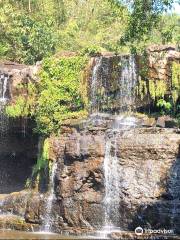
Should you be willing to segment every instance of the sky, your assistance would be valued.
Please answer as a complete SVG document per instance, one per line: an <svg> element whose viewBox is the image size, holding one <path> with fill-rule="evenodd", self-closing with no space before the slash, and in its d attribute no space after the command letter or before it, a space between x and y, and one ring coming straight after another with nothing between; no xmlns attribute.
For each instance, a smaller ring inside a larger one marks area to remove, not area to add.
<svg viewBox="0 0 180 240"><path fill-rule="evenodd" d="M177 13L180 14L180 4L176 3L175 3L173 7L173 10L172 11Z"/></svg>

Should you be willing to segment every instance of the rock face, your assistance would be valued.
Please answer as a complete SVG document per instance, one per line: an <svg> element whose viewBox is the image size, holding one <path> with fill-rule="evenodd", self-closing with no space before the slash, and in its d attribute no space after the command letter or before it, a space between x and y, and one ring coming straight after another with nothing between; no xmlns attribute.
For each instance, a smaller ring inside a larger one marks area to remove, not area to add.
<svg viewBox="0 0 180 240"><path fill-rule="evenodd" d="M158 46L154 45L156 46L152 46L147 49L148 57L148 62L149 74L148 74L150 79L155 79L160 80L169 81L171 77L171 65L173 61L179 62L180 60L180 53L176 48L175 46L167 45L162 46Z"/></svg>
<svg viewBox="0 0 180 240"><path fill-rule="evenodd" d="M140 127L123 132L117 138L116 152L118 161L120 194L119 215L118 226L125 231L133 230L138 226L153 229L161 229L159 228L172 229L178 234L180 227L179 215L180 203L180 131L173 129L160 128L154 127ZM55 178L55 191L56 197L53 201L52 213L53 217L53 225L52 230L56 232L66 231L74 233L82 233L102 229L105 223L105 214L104 201L105 193L104 162L106 150L106 143L107 135L111 130L106 127L112 124L106 120L100 124L87 124L74 127L66 126L62 128L60 137L52 137L49 139L50 143L50 160L56 161L58 165ZM3 212L13 214L18 217L23 218L22 225L17 225L16 221L10 224L16 229L38 229L43 221L48 195L39 193L35 191L23 191L23 192L5 195L0 197L0 208ZM111 152L115 151L112 147Z"/></svg>
<svg viewBox="0 0 180 240"><path fill-rule="evenodd" d="M11 99L11 101L14 101L16 97L22 94L24 95L27 94L27 84L31 82L34 82L38 80L37 75L38 72L40 68L40 63L38 63L34 66L29 66L21 64L14 63L12 62L0 62L0 76L2 80L4 77L8 77L8 85L7 98Z"/></svg>
<svg viewBox="0 0 180 240"><path fill-rule="evenodd" d="M142 65L139 60L131 56L116 56L108 54L91 59L89 76L89 94L92 100L92 112L100 111L112 113L103 117L92 119L80 124L63 126L59 137L51 136L49 140L50 144L50 160L57 163L57 168L55 176L55 196L52 200L52 206L51 213L53 217L52 231L59 232L64 231L80 233L101 229L105 224L105 179L104 162L106 154L107 138L108 134L112 134L116 116L111 114L117 111L126 110L133 105L147 104L148 100L135 98L134 91L139 78L135 79ZM116 145L110 147L110 153L117 158L119 195L118 200L119 204L118 209L119 214L118 227L126 231L133 230L138 226L154 229L164 228L173 230L180 234L180 133L177 128L171 128L178 124L166 116L157 119L153 118L139 119L139 126L133 129L125 130L116 136ZM29 230L38 229L44 222L48 193L42 193L34 189L6 195L6 187L3 181L10 178L7 176L2 178L0 201L0 210L5 214L10 213L14 215L14 219L10 218L7 222L11 222L15 229ZM8 134L7 142L13 142L13 146L4 141L0 142L1 152L0 156L1 166L15 172L12 182L17 182L17 177L21 176L16 167L20 164L24 177L20 180L21 185L11 191L22 191L26 179L29 175L30 171L36 160L38 148L37 136L23 138L19 131L19 119ZM149 71L144 81L147 87L151 78L155 81L165 81L168 85L171 80L171 61L179 61L179 53L172 46L167 46L160 49L154 48L148 49L148 57ZM30 67L8 63L0 65L1 76L9 75L9 97L13 103L18 95L27 94L27 83L37 81L35 75L39 66ZM12 167L5 161L8 157ZM26 87L19 89L19 83ZM138 68L134 67L136 60ZM0 218L0 226L3 223ZM115 174L113 169L111 175Z"/></svg>
<svg viewBox="0 0 180 240"><path fill-rule="evenodd" d="M138 226L156 228L170 228L174 229L178 232L180 228L179 214L180 182L179 184L180 172L180 135L171 129L147 128L141 128L126 132L123 136L119 136L117 142L117 153L121 182L119 214L120 216L119 227L125 230L133 230ZM51 139L52 149L51 155L52 159L58 161L58 170L56 176L56 193L60 210L59 214L68 226L74 228L93 228L97 229L102 227L104 223L104 214L103 201L105 193L103 163L105 155L105 140L106 136L105 132L101 129L78 130L74 128L64 128L59 139Z"/></svg>
<svg viewBox="0 0 180 240"><path fill-rule="evenodd" d="M154 88L166 88L165 94L171 96L172 94L172 64L175 62L179 64L180 62L180 53L175 46L159 46L155 45L146 49L146 54L139 56L128 55L102 54L90 59L88 65L85 70L85 81L88 82L88 93L91 104L91 112L97 111L104 112L120 112L136 106L137 107L144 107L147 105L152 103L154 99L152 99L149 81L153 82ZM38 73L41 67L41 63L39 62L34 66L28 66L9 62L0 63L0 76L3 80L3 76L8 76L8 89L7 94L11 100L11 103L15 103L18 96L28 96L28 83L34 83L38 81Z"/></svg>
<svg viewBox="0 0 180 240"><path fill-rule="evenodd" d="M162 98L167 95L167 99L172 98L174 88L173 83L173 76L172 67L174 62L180 66L180 53L175 46L161 46L155 45L146 49L146 52L142 55L114 55L106 54L92 58L89 65L89 97L91 104L91 112L107 112L111 113L116 112L121 112L130 108L133 109L145 108L153 105L155 98Z"/></svg>

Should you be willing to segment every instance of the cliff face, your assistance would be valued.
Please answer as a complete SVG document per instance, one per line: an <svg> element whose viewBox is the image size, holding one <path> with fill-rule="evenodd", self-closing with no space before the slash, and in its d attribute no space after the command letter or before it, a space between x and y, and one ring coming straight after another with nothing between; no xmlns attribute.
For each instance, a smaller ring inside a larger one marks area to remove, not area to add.
<svg viewBox="0 0 180 240"><path fill-rule="evenodd" d="M180 161L180 134L171 129L165 129L141 128L128 131L117 139L117 149L118 165L120 176L120 180L119 184L120 188L119 223L119 227L126 230L133 230L138 226L150 226L155 229L165 227L169 229L175 229L179 231L180 222L179 221L179 210L180 185L179 181ZM101 227L104 223L104 211L103 200L105 196L103 163L105 156L105 142L106 136L105 132L101 129L78 130L74 128L65 128L62 133L60 139L51 139L52 147L51 159L58 161L58 170L56 176L56 192L60 206L62 218L67 225L76 228L92 227L95 228Z"/></svg>
<svg viewBox="0 0 180 240"><path fill-rule="evenodd" d="M28 93L27 90L27 84L31 82L34 82L38 80L37 74L40 68L40 64L38 63L34 66L29 66L21 64L10 62L6 61L8 62L0 62L0 72L1 78L2 80L5 76L6 77L8 78L7 89L7 93L6 97L10 99L13 103L15 101L17 96L25 95Z"/></svg>
<svg viewBox="0 0 180 240"><path fill-rule="evenodd" d="M155 229L165 228L168 229L174 229L178 234L180 229L179 212L180 184L179 180L180 168L180 133L172 129L148 128L137 128L125 132L117 137L117 143L116 152L118 160L120 196L118 226L123 230L133 230L138 226ZM74 232L94 231L101 228L105 223L105 207L104 203L105 193L104 170L104 161L106 153L106 142L108 130L102 126L96 127L89 126L84 129L79 129L72 127L63 127L60 139L51 137L50 142L51 149L50 155L51 161L57 161L58 166L55 178L55 187L56 199L54 199L52 211L54 221L53 230L57 232L65 231ZM26 191L9 195L3 197L3 209L16 215L22 217L36 229L42 221L47 201L46 195ZM14 223L15 229L23 229L26 225L23 224L17 227ZM111 152L115 151L112 146Z"/></svg>
<svg viewBox="0 0 180 240"><path fill-rule="evenodd" d="M124 111L130 108L138 108L143 107L144 109L147 105L151 105L154 101L154 95L156 95L156 90L163 95L172 97L173 91L177 86L173 86L173 74L172 69L173 63L176 63L178 69L180 62L180 53L175 46L170 46L152 46L146 49L145 53L137 56L129 55L125 55L103 54L100 56L94 57L90 59L88 65L85 70L85 81L88 82L87 87L88 96L91 103L91 112L107 112L111 113ZM41 63L38 63L34 66L28 66L9 62L0 63L0 74L2 79L4 75L9 77L7 93L12 103L15 103L18 96L28 96L28 83L34 83L38 81L38 73L41 67Z"/></svg>
<svg viewBox="0 0 180 240"><path fill-rule="evenodd" d="M102 117L89 119L85 122L63 126L59 137L51 136L49 140L50 146L50 161L58 163L54 179L55 187L55 197L52 201L53 226L51 230L58 232L64 231L73 232L84 232L100 229L106 224L107 202L106 196L107 192L107 183L105 174L116 175L117 179L116 183L112 181L108 187L114 189L118 186L118 194L115 192L111 193L111 200L118 203L118 208L110 209L112 221L115 210L119 213L116 226L124 230L134 230L137 226L148 227L154 229L164 228L173 229L178 233L180 228L180 202L180 133L177 128L165 128L166 122L170 123L172 119L158 119L157 122L154 118L138 119L138 127L119 131L114 126L116 117L112 113L129 109L130 107L147 105L153 99L146 98L149 93L149 81L153 81L156 87L157 81L162 81L168 85L166 95L171 94L172 74L171 68L172 62L179 63L179 53L172 47L165 47L159 50L152 48L148 50L148 72L145 78L140 79L140 70L143 66L143 60L129 56L119 56L105 55L92 59L89 68L89 95L91 99L91 112L106 111L112 114ZM35 189L0 196L0 211L15 214L15 219L6 220L16 229L26 230L39 229L44 221L49 193L40 192ZM37 139L27 135L27 138L21 138L18 119L16 124L11 128L10 133L6 139L15 145L0 143L2 147L1 153L7 155L11 152L10 158L12 165L11 172L15 169L16 161L25 168L31 169L37 155ZM6 74L10 77L9 84L9 98L13 103L17 96L28 94L27 89L27 83L36 81L35 73L38 67L34 68L18 65L12 67L6 65L0 65L1 74ZM132 91L141 81L145 81L147 95L142 97L136 95ZM105 169L105 161L109 159L110 168ZM23 84L24 88L18 88L19 84ZM115 159L117 165L111 165ZM22 181L20 188L14 190L22 190ZM0 158L1 164L6 162ZM13 148L17 149L14 156ZM22 224L18 223L20 216ZM30 131L33 126L29 125ZM9 193L4 191L1 193Z"/></svg>
<svg viewBox="0 0 180 240"><path fill-rule="evenodd" d="M174 89L178 88L178 86L174 86L174 75L178 73L173 72L173 65L176 64L178 69L180 65L180 52L173 46L151 46L141 55L106 55L106 54L91 59L89 75L89 97L91 104L91 112L107 112L111 113L116 112L121 112L130 108L133 109L145 109L154 104L155 100L166 97L167 100L173 98L174 93Z"/></svg>

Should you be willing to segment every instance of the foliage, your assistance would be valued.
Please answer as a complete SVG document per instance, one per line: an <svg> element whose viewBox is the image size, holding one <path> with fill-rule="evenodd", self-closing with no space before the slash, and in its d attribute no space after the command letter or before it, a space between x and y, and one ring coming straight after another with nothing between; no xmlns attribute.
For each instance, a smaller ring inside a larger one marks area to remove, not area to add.
<svg viewBox="0 0 180 240"><path fill-rule="evenodd" d="M172 94L174 103L176 103L176 100L177 102L179 95L180 97L180 63L174 62L172 64Z"/></svg>
<svg viewBox="0 0 180 240"><path fill-rule="evenodd" d="M27 91L26 95L24 96L21 95L17 97L16 102L15 104L9 105L6 108L6 113L9 117L13 117L13 118L21 116L22 117L32 116L34 115L36 106L35 107L36 101L37 89L35 85L31 83L26 84L28 85L22 86L24 85L19 85L18 88L26 89Z"/></svg>
<svg viewBox="0 0 180 240"><path fill-rule="evenodd" d="M82 56L85 55L92 56L92 57L97 55L101 53L101 48L96 47L98 46L93 45L92 46L88 46L84 48L80 51L80 53Z"/></svg>
<svg viewBox="0 0 180 240"><path fill-rule="evenodd" d="M123 40L126 41L132 41L130 42L139 41L143 39L143 38L148 36L152 29L156 26L160 19L162 12L166 10L171 6L174 1L172 0L135 0L133 1L127 1L126 4L131 8L132 12L129 18L129 22L127 28L126 33Z"/></svg>
<svg viewBox="0 0 180 240"><path fill-rule="evenodd" d="M141 51L147 45L153 43L178 43L179 39L179 25L180 17L177 15L166 14L162 12L169 8L174 0L134 0L130 1L124 0L90 0L86 1L74 0L4 0L0 2L0 57L20 62L31 64L39 60L61 50L76 51L82 51L87 48L87 53L94 53L94 50L121 52L127 53L131 50L136 51Z"/></svg>
<svg viewBox="0 0 180 240"><path fill-rule="evenodd" d="M143 100L144 97L147 96L148 92L148 90L146 81L139 79L139 83L137 89L137 95L139 95L141 100Z"/></svg>
<svg viewBox="0 0 180 240"><path fill-rule="evenodd" d="M165 93L166 93L167 89L166 83L162 80L154 81L156 80L149 80L149 91L150 95L153 100L156 100L160 98L164 97Z"/></svg>
<svg viewBox="0 0 180 240"><path fill-rule="evenodd" d="M32 175L34 175L38 173L36 172L40 172L39 171L47 166L47 162L49 159L49 143L48 139L45 139L43 143L42 152L38 158L37 161L36 165L33 168L33 170Z"/></svg>
<svg viewBox="0 0 180 240"><path fill-rule="evenodd" d="M63 122L69 119L75 119L84 117L87 114L86 109L88 103L86 93L83 82L83 71L86 65L87 61L87 56L76 56L74 57L63 57L58 59L54 57L45 59L43 63L42 69L40 73L40 82L36 85L32 84L28 84L28 93L23 96L19 96L16 100L16 103L6 107L6 113L11 117L27 116L31 116L35 118L37 125L36 131L43 135L48 135L53 132L57 133L58 130Z"/></svg>
<svg viewBox="0 0 180 240"><path fill-rule="evenodd" d="M169 114L172 108L172 104L171 103L166 101L163 99L159 99L156 105L158 105L156 106L160 109L160 113L162 114L166 114L164 113Z"/></svg>
<svg viewBox="0 0 180 240"><path fill-rule="evenodd" d="M0 46L0 53L5 54L9 59L18 61L19 62L23 62L29 64L33 64L37 61L41 60L45 57L55 52L55 44L56 40L55 35L52 30L53 22L47 21L43 21L45 22L35 20L31 17L14 11L13 7L10 5L5 5L0 11L1 16L0 17L1 30L0 37L0 42L2 42Z"/></svg>
<svg viewBox="0 0 180 240"><path fill-rule="evenodd" d="M77 56L73 57L57 59L53 58L45 60L43 66L43 70L40 75L41 79L39 90L40 91L39 96L37 103L36 120L37 120L38 130L39 131L44 134L48 134L52 132L56 132L59 128L62 122L70 118L75 118L82 117L85 113L85 107L81 92L81 88L82 70L84 69L86 62L86 57L81 57Z"/></svg>

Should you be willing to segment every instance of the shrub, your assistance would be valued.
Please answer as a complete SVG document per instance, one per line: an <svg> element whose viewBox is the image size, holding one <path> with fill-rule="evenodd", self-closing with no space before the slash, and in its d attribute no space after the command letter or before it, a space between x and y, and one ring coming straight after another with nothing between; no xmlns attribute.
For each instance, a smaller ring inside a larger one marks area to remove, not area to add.
<svg viewBox="0 0 180 240"><path fill-rule="evenodd" d="M52 57L44 60L40 74L40 82L36 85L32 84L28 84L27 89L28 87L28 94L25 96L19 96L16 100L15 104L12 104L6 108L6 113L11 117L26 116L26 117L30 116L35 118L37 124L36 131L41 134L47 136L53 133L57 133L60 128L60 125L67 120L81 118L87 115L86 107L87 101L86 91L82 82L83 78L83 71L85 67L87 61L87 57L83 56L77 56L73 57L63 57L59 59Z"/></svg>

